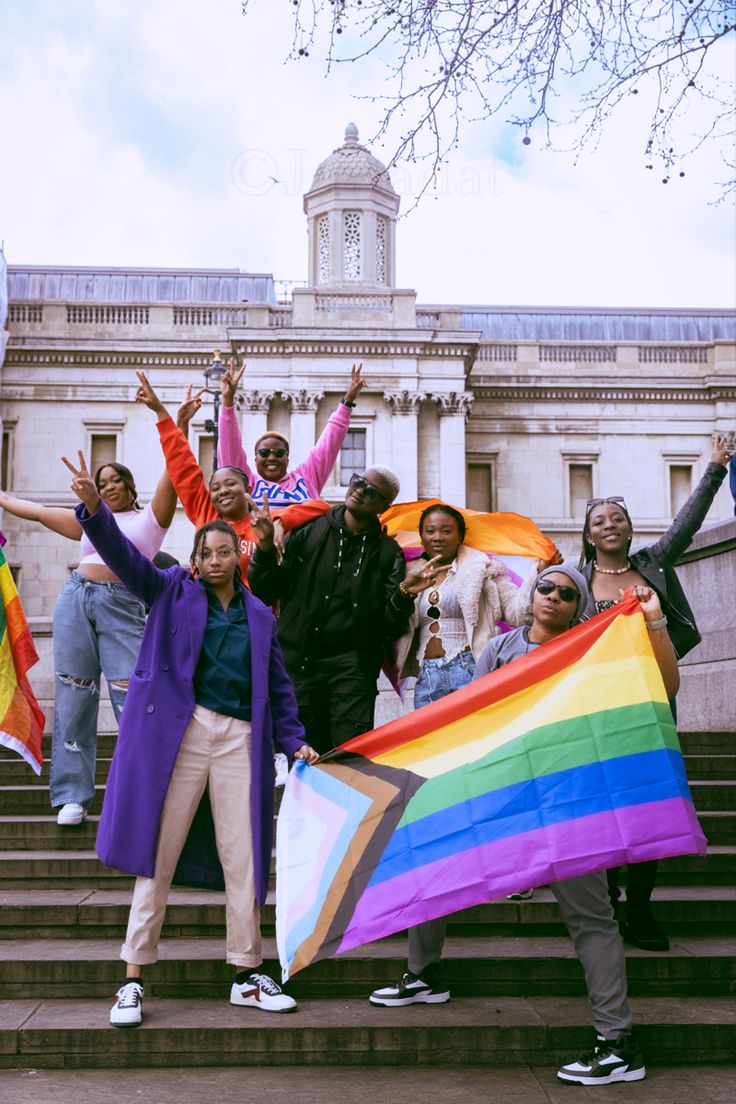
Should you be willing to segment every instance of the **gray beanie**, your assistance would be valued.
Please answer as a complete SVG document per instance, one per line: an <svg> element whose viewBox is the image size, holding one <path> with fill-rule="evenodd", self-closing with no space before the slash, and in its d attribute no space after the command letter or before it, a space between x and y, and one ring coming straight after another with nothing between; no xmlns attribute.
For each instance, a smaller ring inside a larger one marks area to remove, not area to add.
<svg viewBox="0 0 736 1104"><path fill-rule="evenodd" d="M589 590L587 582L585 578L579 570L572 563L564 563L550 566L541 571L537 577L536 583L548 575L554 573L562 573L568 576L570 580L574 583L580 594L576 608L575 619L579 618L585 610L588 604L589 596Z"/></svg>

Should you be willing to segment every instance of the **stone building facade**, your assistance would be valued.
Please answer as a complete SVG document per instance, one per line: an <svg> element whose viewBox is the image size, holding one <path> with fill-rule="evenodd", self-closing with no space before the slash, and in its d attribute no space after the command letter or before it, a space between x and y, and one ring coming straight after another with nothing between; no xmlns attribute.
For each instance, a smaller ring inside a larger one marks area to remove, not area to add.
<svg viewBox="0 0 736 1104"><path fill-rule="evenodd" d="M577 553L585 500L594 495L625 494L641 542L661 533L708 463L711 432L736 425L736 329L733 312L718 310L590 309L417 304L417 292L395 287L398 198L385 168L361 145L351 124L342 145L319 166L303 204L308 226L307 282L283 297L272 275L232 271L8 266L8 341L0 376L3 486L20 496L51 504L71 504L67 472L57 458L82 447L95 463L116 457L133 469L143 499L151 493L163 464L152 414L135 403L135 368L143 368L173 413L189 383L200 384L214 348L246 358L247 368L239 404L244 440L250 442L268 427L287 434L295 461L310 448L344 390L352 362L361 361L367 381L341 457L324 492L330 501L341 501L350 472L375 462L394 468L401 478L403 500L436 496L458 505L518 512L533 517L566 553ZM50 617L61 582L76 561L76 545L6 515L2 523L26 611L40 621ZM212 443L205 426L211 405L193 422L190 439L204 466L211 465ZM179 512L165 548L185 560L191 548L191 527ZM733 516L733 505L724 487L709 516L709 522Z"/></svg>

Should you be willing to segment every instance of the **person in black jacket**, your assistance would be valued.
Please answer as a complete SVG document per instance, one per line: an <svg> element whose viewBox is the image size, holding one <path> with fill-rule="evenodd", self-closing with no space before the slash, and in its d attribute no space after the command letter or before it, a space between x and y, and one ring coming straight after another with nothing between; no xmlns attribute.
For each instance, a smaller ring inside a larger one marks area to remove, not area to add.
<svg viewBox="0 0 736 1104"><path fill-rule="evenodd" d="M732 454L725 436L715 435L713 454L702 479L661 539L630 554L634 526L621 496L591 500L587 505L580 568L589 586L591 594L583 617L589 617L617 603L624 589L633 585L647 584L658 593L669 635L679 660L702 640L693 614L673 566L697 533L725 477ZM622 934L627 941L643 949L655 951L667 950L669 946L667 935L653 917L650 900L656 877L657 861L628 865L625 916L621 923ZM617 867L609 872L609 890L615 910L619 899L619 871Z"/></svg>
<svg viewBox="0 0 736 1104"><path fill-rule="evenodd" d="M415 601L400 589L406 573L404 555L396 542L383 533L377 515L387 509L400 490L396 474L383 467L373 467L361 475L352 475L344 503L290 534L279 564L268 503L254 512L252 524L260 540L247 572L251 591L269 605L280 599L279 636L286 667L295 685L300 717L312 746L321 754L372 728L377 684L387 644L405 634Z"/></svg>

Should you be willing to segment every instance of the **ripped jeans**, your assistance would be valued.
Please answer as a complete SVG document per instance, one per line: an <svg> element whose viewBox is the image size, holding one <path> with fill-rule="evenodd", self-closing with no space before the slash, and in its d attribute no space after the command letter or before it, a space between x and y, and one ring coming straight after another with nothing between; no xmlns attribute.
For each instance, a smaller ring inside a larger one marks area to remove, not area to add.
<svg viewBox="0 0 736 1104"><path fill-rule="evenodd" d="M55 706L52 745L50 792L53 808L72 802L87 806L94 796L97 731L101 672L105 675L115 716L119 723L128 681L133 671L145 624L145 607L122 583L92 582L73 571L63 587L55 606L53 641L55 680Z"/></svg>

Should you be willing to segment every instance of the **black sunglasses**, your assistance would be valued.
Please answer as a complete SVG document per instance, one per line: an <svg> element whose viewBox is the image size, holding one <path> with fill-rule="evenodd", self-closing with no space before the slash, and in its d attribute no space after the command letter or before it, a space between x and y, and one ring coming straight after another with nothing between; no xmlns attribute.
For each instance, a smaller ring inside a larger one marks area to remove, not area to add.
<svg viewBox="0 0 736 1104"><path fill-rule="evenodd" d="M350 487L356 490L363 492L367 498L386 500L385 495L376 487L359 474L353 473L350 478Z"/></svg>
<svg viewBox="0 0 736 1104"><path fill-rule="evenodd" d="M536 584L536 589L541 595L548 596L557 591L558 591L562 601L569 603L577 600L580 596L580 592L573 587L562 585L542 580Z"/></svg>
<svg viewBox="0 0 736 1104"><path fill-rule="evenodd" d="M269 458L271 455L279 460L289 454L285 448L279 448L271 449L266 447L257 449L257 455L264 459Z"/></svg>

